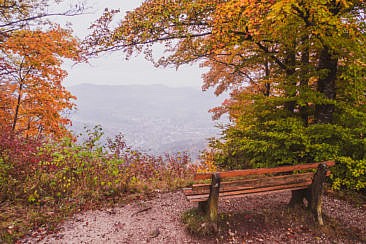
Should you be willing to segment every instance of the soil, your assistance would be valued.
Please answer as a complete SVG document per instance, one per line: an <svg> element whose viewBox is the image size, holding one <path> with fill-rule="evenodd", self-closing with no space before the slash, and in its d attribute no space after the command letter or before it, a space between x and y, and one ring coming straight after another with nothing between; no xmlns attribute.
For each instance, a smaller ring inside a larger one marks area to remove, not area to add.
<svg viewBox="0 0 366 244"><path fill-rule="evenodd" d="M182 213L196 206L196 204L188 202L181 191L166 193L157 193L153 198L146 200L139 200L123 206L82 213L75 216L61 224L57 232L46 236L34 233L23 239L19 243L366 243L366 204L356 206L328 194L323 197L323 212L325 225L321 227L317 226L309 212L302 208L290 209L287 205L290 198L290 192L275 193L262 195L253 195L235 199L219 201L219 209L220 217L218 234L202 237L194 236L187 232L185 227L181 220Z"/></svg>

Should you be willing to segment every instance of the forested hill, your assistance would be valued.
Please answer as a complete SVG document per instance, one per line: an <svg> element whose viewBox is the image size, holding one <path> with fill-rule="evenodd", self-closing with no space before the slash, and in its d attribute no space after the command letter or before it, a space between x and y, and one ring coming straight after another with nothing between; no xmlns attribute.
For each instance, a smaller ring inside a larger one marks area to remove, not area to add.
<svg viewBox="0 0 366 244"><path fill-rule="evenodd" d="M72 114L73 128L74 131L79 132L85 124L91 127L97 124L101 124L107 136L110 136L122 132L125 136L129 144L143 150L158 153L182 151L189 151L195 157L200 150L204 149L207 143L206 138L214 136L219 132L215 126L216 122L211 121L211 115L207 110L220 104L223 99L222 97L216 97L210 92L202 92L200 89L187 87L181 88L175 88L159 85L134 85L114 86L84 84L68 88L77 98L78 111Z"/></svg>

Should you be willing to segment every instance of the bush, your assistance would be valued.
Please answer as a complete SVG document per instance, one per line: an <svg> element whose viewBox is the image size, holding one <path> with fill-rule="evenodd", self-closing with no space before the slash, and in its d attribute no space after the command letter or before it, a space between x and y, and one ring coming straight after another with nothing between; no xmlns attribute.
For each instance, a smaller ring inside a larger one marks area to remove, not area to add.
<svg viewBox="0 0 366 244"><path fill-rule="evenodd" d="M2 240L21 236L24 231L42 225L51 225L64 217L77 211L124 200L129 193L137 193L142 194L151 192L156 189L165 190L171 190L185 185L190 182L196 167L191 164L189 156L185 153L178 153L173 155L155 156L131 149L126 143L121 134L107 140L107 145L101 145L100 140L103 133L99 126L92 130L87 130L86 139L80 143L76 143L73 138L67 138L57 141L33 141L29 139L25 140L10 132L1 136L0 161L0 178L1 202L9 202L3 206L11 206L24 209L24 211L12 209L4 210L6 217L2 216L3 223L0 230L0 236ZM17 221L10 235L8 226L13 226L14 217ZM23 212L28 212L37 217L31 218ZM53 213L52 220L46 213ZM10 213L20 213L14 215Z"/></svg>
<svg viewBox="0 0 366 244"><path fill-rule="evenodd" d="M336 161L336 167L331 168L333 187L337 189L342 189L361 190L366 188L366 146L362 131L357 128L348 128L344 126L333 124L313 124L305 126L300 119L292 118L278 118L258 123L254 126L248 127L235 125L228 128L225 132L225 137L220 140L213 140L212 145L216 153L214 157L217 165L223 168L234 169L265 167L273 167L283 165L290 165L325 161L330 160Z"/></svg>
<svg viewBox="0 0 366 244"><path fill-rule="evenodd" d="M22 196L22 181L30 175L34 174L38 163L42 158L42 156L38 155L38 150L42 143L32 138L24 138L20 134L12 132L11 128L5 127L6 128L1 127L0 130L0 188L1 192L0 200L3 201L6 199L14 199Z"/></svg>

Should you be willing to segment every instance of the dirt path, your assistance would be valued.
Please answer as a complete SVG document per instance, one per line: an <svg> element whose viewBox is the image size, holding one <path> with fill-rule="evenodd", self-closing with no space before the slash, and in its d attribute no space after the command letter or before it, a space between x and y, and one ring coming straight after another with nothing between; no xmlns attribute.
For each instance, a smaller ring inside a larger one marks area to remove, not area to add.
<svg viewBox="0 0 366 244"><path fill-rule="evenodd" d="M42 239L38 237L26 238L20 242L25 243L285 243L363 243L366 239L366 209L361 207L357 208L343 201L328 196L324 196L323 208L324 214L332 218L326 217L327 227L320 230L311 226L312 219L304 214L295 214L294 210L289 210L286 205L290 197L289 192L252 196L220 202L220 212L225 213L226 219L221 220L219 234L213 237L196 238L187 233L181 221L182 213L195 205L189 203L181 192L158 194L154 199L146 201L137 201L119 208L90 211L73 217L62 225L58 233L47 236Z"/></svg>

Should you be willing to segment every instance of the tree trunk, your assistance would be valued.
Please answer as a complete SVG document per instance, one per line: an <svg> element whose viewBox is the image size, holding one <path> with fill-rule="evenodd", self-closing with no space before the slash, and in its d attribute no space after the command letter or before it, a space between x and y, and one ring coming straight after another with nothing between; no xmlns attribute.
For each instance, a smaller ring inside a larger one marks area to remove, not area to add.
<svg viewBox="0 0 366 244"><path fill-rule="evenodd" d="M264 89L264 96L269 97L270 95L270 90L271 86L270 83L266 82L264 86L265 86ZM268 59L266 59L265 64L265 73L266 79L269 79L270 73L269 63Z"/></svg>
<svg viewBox="0 0 366 244"><path fill-rule="evenodd" d="M15 111L12 127L12 131L15 131L16 125L18 120L19 112L21 101L22 91L23 87L23 83L20 83L19 90L19 92L16 106Z"/></svg>
<svg viewBox="0 0 366 244"><path fill-rule="evenodd" d="M287 67L286 71L287 87L286 96L291 99L293 98L294 99L296 95L296 79L294 76L295 72L296 60L296 55L295 48L296 44L292 45L294 46L288 48L285 59L285 63ZM296 105L296 101L287 101L284 106L289 112L293 113Z"/></svg>
<svg viewBox="0 0 366 244"><path fill-rule="evenodd" d="M321 73L318 81L318 85L317 90L324 95L324 97L331 100L335 100L336 94L336 82L338 58L332 56L328 47L324 47L320 52L318 68ZM322 104L316 104L315 109L315 119L316 123L322 123L320 124L328 123L332 123L333 119L333 115L335 107L334 104L324 103Z"/></svg>
<svg viewBox="0 0 366 244"><path fill-rule="evenodd" d="M302 96L302 92L308 89L309 83L309 73L310 53L310 48L309 37L307 34L302 37L302 44L304 47L301 54L301 65L302 65L300 81L300 96ZM300 107L300 115L306 127L308 126L309 117L308 112L308 104L301 106Z"/></svg>

